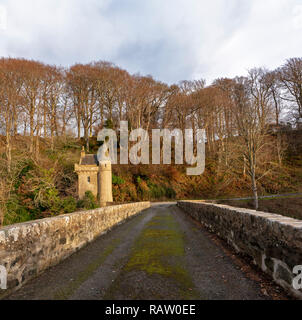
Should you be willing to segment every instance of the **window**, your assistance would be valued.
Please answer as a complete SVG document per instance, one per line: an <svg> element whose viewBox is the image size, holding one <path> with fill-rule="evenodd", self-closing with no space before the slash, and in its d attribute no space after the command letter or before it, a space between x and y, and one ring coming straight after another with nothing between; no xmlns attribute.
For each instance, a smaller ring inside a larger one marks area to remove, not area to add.
<svg viewBox="0 0 302 320"><path fill-rule="evenodd" d="M90 177L87 178L88 183L92 182L91 181Z"/></svg>

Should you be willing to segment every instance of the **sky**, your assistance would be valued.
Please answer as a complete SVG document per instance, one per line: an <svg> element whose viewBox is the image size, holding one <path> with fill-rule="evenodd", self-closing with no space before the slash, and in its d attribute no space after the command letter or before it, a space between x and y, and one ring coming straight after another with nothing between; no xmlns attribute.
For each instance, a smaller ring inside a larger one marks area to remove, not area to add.
<svg viewBox="0 0 302 320"><path fill-rule="evenodd" d="M281 66L289 57L302 57L302 0L126 0L0 0L0 56L20 57L39 60L43 62L67 67L75 63L86 63L99 60L110 61L134 74L151 75L156 79L171 84L182 80L205 79L209 85L216 78L246 75L248 69L255 67L265 67L272 69Z"/></svg>

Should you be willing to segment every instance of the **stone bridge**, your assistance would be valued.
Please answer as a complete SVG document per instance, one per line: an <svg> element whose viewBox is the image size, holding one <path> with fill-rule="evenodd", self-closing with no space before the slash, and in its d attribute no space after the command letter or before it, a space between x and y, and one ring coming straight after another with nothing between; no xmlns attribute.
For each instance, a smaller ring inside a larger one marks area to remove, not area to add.
<svg viewBox="0 0 302 320"><path fill-rule="evenodd" d="M301 257L302 223L295 220L245 209L235 209L230 207L196 202L162 203L151 204L146 202L104 208L21 224L0 229L0 265L4 265L8 271L8 291L0 290L3 299L18 300L51 299L68 300L137 299L172 300L195 299L206 300L223 299L254 300L289 299L288 293L301 299L301 292L292 288L291 283L292 279L291 268ZM287 232L292 232L293 236L286 236ZM275 284L272 279L280 285Z"/></svg>

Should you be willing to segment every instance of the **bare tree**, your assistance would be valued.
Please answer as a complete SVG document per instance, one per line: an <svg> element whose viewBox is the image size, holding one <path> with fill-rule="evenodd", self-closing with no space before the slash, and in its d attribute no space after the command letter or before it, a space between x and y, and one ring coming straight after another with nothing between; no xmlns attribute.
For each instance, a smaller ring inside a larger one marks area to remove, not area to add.
<svg viewBox="0 0 302 320"><path fill-rule="evenodd" d="M286 64L281 68L280 67L279 72L280 80L286 93L283 97L284 100L290 103L293 109L293 115L297 122L302 118L302 58L293 58L288 60L287 60Z"/></svg>
<svg viewBox="0 0 302 320"><path fill-rule="evenodd" d="M237 78L234 90L235 108L233 109L238 131L238 149L242 153L243 157L247 164L247 172L251 179L251 186L253 194L255 211L259 206L257 182L261 177L257 176L259 164L258 158L267 142L268 126L271 113L271 107L269 97L269 92L270 88L266 84L264 80L265 72L263 69L254 69L249 72L249 78Z"/></svg>
<svg viewBox="0 0 302 320"><path fill-rule="evenodd" d="M20 61L15 59L6 59L2 58L0 61L0 99L2 107L2 115L5 121L4 120L6 131L6 147L7 169L10 174L11 169L12 155L12 145L11 138L15 133L15 125L17 122L17 118L18 110L20 106L21 100L22 79L20 77L18 70Z"/></svg>
<svg viewBox="0 0 302 320"><path fill-rule="evenodd" d="M280 124L280 118L281 114L285 107L284 102L282 98L282 85L280 80L280 76L278 72L279 71L271 71L273 72L268 72L265 78L265 80L270 89L270 91L273 107L274 105L275 123L278 128Z"/></svg>
<svg viewBox="0 0 302 320"><path fill-rule="evenodd" d="M43 64L35 61L24 60L22 66L21 73L20 71L23 82L23 86L22 90L24 101L24 110L27 114L29 118L30 136L30 153L33 154L34 148L34 135L37 128L36 127L37 113L36 115L38 105L41 103L42 97L42 84L43 74L45 70Z"/></svg>
<svg viewBox="0 0 302 320"><path fill-rule="evenodd" d="M54 66L47 66L45 71L44 86L44 92L43 96L44 100L44 105L46 108L46 114L50 124L51 148L51 150L54 150L54 143L55 135L58 135L58 125L60 110L62 107L61 100L63 96L64 83L63 70Z"/></svg>
<svg viewBox="0 0 302 320"><path fill-rule="evenodd" d="M97 109L97 86L96 88L97 75L95 67L91 65L81 65L79 64L72 67L68 73L68 78L69 86L73 95L73 99L76 104L76 113L78 124L78 133L80 136L81 123L84 131L84 137L87 151L89 151L89 140L91 129L96 120L95 116Z"/></svg>

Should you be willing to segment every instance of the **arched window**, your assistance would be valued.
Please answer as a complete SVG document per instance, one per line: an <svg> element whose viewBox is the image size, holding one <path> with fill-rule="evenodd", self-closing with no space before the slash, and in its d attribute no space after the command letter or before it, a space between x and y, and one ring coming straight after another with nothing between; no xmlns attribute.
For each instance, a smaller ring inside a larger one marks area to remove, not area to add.
<svg viewBox="0 0 302 320"><path fill-rule="evenodd" d="M90 175L87 179L88 183L90 183L91 182Z"/></svg>

